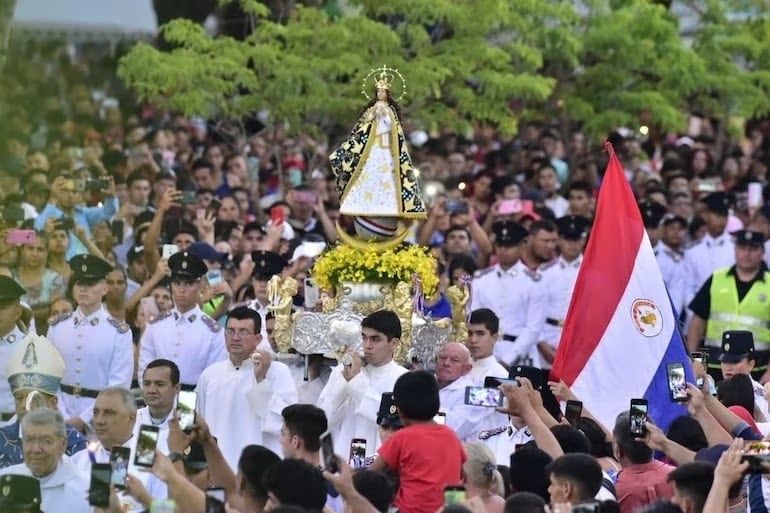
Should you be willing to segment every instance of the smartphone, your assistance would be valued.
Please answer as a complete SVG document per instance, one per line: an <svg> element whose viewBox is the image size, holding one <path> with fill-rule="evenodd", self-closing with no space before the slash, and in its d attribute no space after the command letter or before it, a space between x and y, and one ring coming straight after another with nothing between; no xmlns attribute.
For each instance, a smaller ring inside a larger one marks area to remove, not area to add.
<svg viewBox="0 0 770 513"><path fill-rule="evenodd" d="M304 307L309 310L314 309L320 299L320 290L313 278L304 278Z"/></svg>
<svg viewBox="0 0 770 513"><path fill-rule="evenodd" d="M466 499L466 491L464 486L460 485L450 485L444 487L444 506L448 506L463 503Z"/></svg>
<svg viewBox="0 0 770 513"><path fill-rule="evenodd" d="M514 378L500 378L492 376L486 376L484 380L484 388L496 388L504 384L508 384L516 386L520 386L520 383Z"/></svg>
<svg viewBox="0 0 770 513"><path fill-rule="evenodd" d="M748 472L753 473L769 473L770 471L764 469L761 463L770 463L770 442L764 441L754 441L746 444L741 457L741 462L745 461L749 462L749 467Z"/></svg>
<svg viewBox="0 0 770 513"><path fill-rule="evenodd" d="M644 436L646 433L645 423L647 422L648 401L644 399L632 399L630 403L630 432L635 435L640 436Z"/></svg>
<svg viewBox="0 0 770 513"><path fill-rule="evenodd" d="M572 513L599 513L600 509L600 505L598 501L589 501L585 502L575 503L572 506Z"/></svg>
<svg viewBox="0 0 770 513"><path fill-rule="evenodd" d="M180 251L176 244L164 244L162 247L162 258L167 260L176 253Z"/></svg>
<svg viewBox="0 0 770 513"><path fill-rule="evenodd" d="M208 211L212 213L216 216L219 210L222 205L221 201L217 198L213 198L209 204L208 207Z"/></svg>
<svg viewBox="0 0 770 513"><path fill-rule="evenodd" d="M179 426L182 431L189 432L194 428L197 399L197 393L193 391L180 390L177 397L176 412Z"/></svg>
<svg viewBox="0 0 770 513"><path fill-rule="evenodd" d="M758 208L762 206L763 200L763 196L762 191L763 187L761 183L757 182L750 182L748 185L748 197L747 199L749 208Z"/></svg>
<svg viewBox="0 0 770 513"><path fill-rule="evenodd" d="M270 209L270 216L271 224L275 226L275 225L282 224L285 220L285 210L280 206L275 206Z"/></svg>
<svg viewBox="0 0 770 513"><path fill-rule="evenodd" d="M488 388L482 387L470 386L466 387L465 396L465 404L469 405L489 407L500 407L503 403L503 392L497 388Z"/></svg>
<svg viewBox="0 0 770 513"><path fill-rule="evenodd" d="M501 201L498 210L500 215L508 215L517 214L522 212L522 204L521 200L517 199L510 199Z"/></svg>
<svg viewBox="0 0 770 513"><path fill-rule="evenodd" d="M446 425L446 413L443 412L439 412L434 416L433 421L437 424L442 425Z"/></svg>
<svg viewBox="0 0 770 513"><path fill-rule="evenodd" d="M124 241L124 221L115 219L111 225L111 230L112 236L116 239L118 244L122 244Z"/></svg>
<svg viewBox="0 0 770 513"><path fill-rule="evenodd" d="M206 497L205 502L206 506L205 513L225 513L225 504L226 500L225 493L225 489L221 487L210 487L205 492Z"/></svg>
<svg viewBox="0 0 770 513"><path fill-rule="evenodd" d="M12 229L7 232L5 243L9 244L20 245L34 245L37 241L37 234L35 230Z"/></svg>
<svg viewBox="0 0 770 513"><path fill-rule="evenodd" d="M565 417L570 425L576 426L582 416L583 405L581 401L568 400L565 407Z"/></svg>
<svg viewBox="0 0 770 513"><path fill-rule="evenodd" d="M196 191L192 190L186 190L182 192L181 201L180 201L182 205L188 205L197 204L198 200Z"/></svg>
<svg viewBox="0 0 770 513"><path fill-rule="evenodd" d="M467 214L469 211L469 206L467 202L463 200L456 200L452 199L445 202L444 209L450 214Z"/></svg>
<svg viewBox="0 0 770 513"><path fill-rule="evenodd" d="M326 431L319 437L320 445L320 451L324 469L334 474L339 472L339 468L334 451L332 436L330 432Z"/></svg>
<svg viewBox="0 0 770 513"><path fill-rule="evenodd" d="M170 499L153 499L151 503L150 513L176 513L176 504L174 500Z"/></svg>
<svg viewBox="0 0 770 513"><path fill-rule="evenodd" d="M117 489L121 490L125 489L131 450L127 447L117 446L113 446L110 452L111 478L112 485Z"/></svg>
<svg viewBox="0 0 770 513"><path fill-rule="evenodd" d="M667 375L670 397L673 402L683 402L687 400L686 383L684 365L680 362L667 364Z"/></svg>
<svg viewBox="0 0 770 513"><path fill-rule="evenodd" d="M697 362L701 364L703 368L707 370L708 362L708 358L707 353L701 352L691 352L691 358L692 362ZM697 378L696 385L699 389L703 383L703 378Z"/></svg>
<svg viewBox="0 0 770 513"><path fill-rule="evenodd" d="M207 281L210 286L216 285L222 282L222 275L220 269L214 269L206 273L206 277Z"/></svg>
<svg viewBox="0 0 770 513"><path fill-rule="evenodd" d="M1 213L3 220L7 223L16 223L24 221L25 215L23 208L19 207L8 207L2 209Z"/></svg>
<svg viewBox="0 0 770 513"><path fill-rule="evenodd" d="M226 493L224 487L212 486L205 490L206 497L210 497L223 503L227 502L226 501Z"/></svg>
<svg viewBox="0 0 770 513"><path fill-rule="evenodd" d="M91 466L91 471L89 491L88 495L89 505L99 507L109 507L110 497L110 483L112 468L109 463L100 464L94 462Z"/></svg>
<svg viewBox="0 0 770 513"><path fill-rule="evenodd" d="M55 223L56 229L70 231L74 229L74 219L65 216L58 219L59 220Z"/></svg>
<svg viewBox="0 0 770 513"><path fill-rule="evenodd" d="M159 427L152 425L141 425L136 444L134 464L141 467L151 467L155 464L156 450L159 434Z"/></svg>
<svg viewBox="0 0 770 513"><path fill-rule="evenodd" d="M98 179L89 179L85 181L84 188L85 190L95 192L104 190L110 187L110 180L107 178L100 178Z"/></svg>
<svg viewBox="0 0 770 513"><path fill-rule="evenodd" d="M355 438L350 441L349 464L355 469L365 468L367 440L360 438Z"/></svg>
<svg viewBox="0 0 770 513"><path fill-rule="evenodd" d="M534 389L539 391L543 391L543 373L540 368L529 366L515 366L509 372L509 377L514 378L523 377L529 379Z"/></svg>

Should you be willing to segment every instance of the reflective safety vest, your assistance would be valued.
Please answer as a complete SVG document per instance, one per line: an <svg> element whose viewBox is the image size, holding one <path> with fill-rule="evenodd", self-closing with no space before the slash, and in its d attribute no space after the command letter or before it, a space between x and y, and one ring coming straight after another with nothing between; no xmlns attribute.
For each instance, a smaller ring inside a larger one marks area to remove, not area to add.
<svg viewBox="0 0 770 513"><path fill-rule="evenodd" d="M759 280L754 282L745 297L739 303L734 274L728 274L729 268L716 270L712 276L712 281L710 289L710 301L711 307L707 324L705 345L710 347L721 348L722 332L729 330L748 330L754 333L755 349L760 350L770 349L770 272L765 272L764 281Z"/></svg>

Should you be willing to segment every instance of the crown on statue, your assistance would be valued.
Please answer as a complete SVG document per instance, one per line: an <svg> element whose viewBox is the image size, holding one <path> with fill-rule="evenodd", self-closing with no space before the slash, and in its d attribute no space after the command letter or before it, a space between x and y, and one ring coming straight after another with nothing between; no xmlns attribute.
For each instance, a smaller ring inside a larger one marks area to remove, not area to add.
<svg viewBox="0 0 770 513"><path fill-rule="evenodd" d="M402 99L406 93L406 83L404 78L398 70L385 65L381 67L371 70L366 76L363 81L363 88L362 93L367 99L371 99L367 91L367 83L371 77L377 91L381 89L389 91L393 89L394 82L397 78L401 83L401 93L398 98L398 100Z"/></svg>

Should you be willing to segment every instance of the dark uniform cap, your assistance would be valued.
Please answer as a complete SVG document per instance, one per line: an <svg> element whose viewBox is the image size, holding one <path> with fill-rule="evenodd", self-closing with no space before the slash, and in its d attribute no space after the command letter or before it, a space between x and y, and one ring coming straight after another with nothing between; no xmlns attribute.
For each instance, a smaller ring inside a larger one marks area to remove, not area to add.
<svg viewBox="0 0 770 513"><path fill-rule="evenodd" d="M586 232L590 224L589 220L583 216L567 215L556 220L559 235L565 239L576 240L581 238L586 235Z"/></svg>
<svg viewBox="0 0 770 513"><path fill-rule="evenodd" d="M709 210L715 213L726 215L729 213L730 203L730 198L727 192L721 191L711 193L704 198L702 200Z"/></svg>
<svg viewBox="0 0 770 513"><path fill-rule="evenodd" d="M494 223L492 228L495 235L495 244L499 246L513 246L517 245L530 235L529 234L528 230L519 224L512 221L498 221Z"/></svg>
<svg viewBox="0 0 770 513"><path fill-rule="evenodd" d="M285 267L289 265L286 259L274 252L260 250L252 252L251 256L255 266L251 277L262 280L268 280L274 276L282 273Z"/></svg>
<svg viewBox="0 0 770 513"><path fill-rule="evenodd" d="M70 259L68 263L73 273L72 279L74 280L74 283L86 283L99 281L105 279L107 275L113 268L111 264L104 260L95 256L88 254L79 254Z"/></svg>
<svg viewBox="0 0 770 513"><path fill-rule="evenodd" d="M732 330L723 332L722 337L722 353L719 358L720 361L731 363L736 363L745 358L753 359L754 349L754 341L752 332L744 330Z"/></svg>
<svg viewBox="0 0 770 513"><path fill-rule="evenodd" d="M12 474L0 476L0 511L12 513L24 511L35 512L40 511L41 501L41 497L40 482L35 477Z"/></svg>
<svg viewBox="0 0 770 513"><path fill-rule="evenodd" d="M764 235L760 232L748 230L740 230L733 233L735 240L735 245L748 246L755 246L760 247L764 246L765 239Z"/></svg>
<svg viewBox="0 0 770 513"><path fill-rule="evenodd" d="M6 305L18 301L20 297L26 294L27 291L17 282L13 279L9 277L0 275L0 305Z"/></svg>
<svg viewBox="0 0 770 513"><path fill-rule="evenodd" d="M667 211L666 207L656 202L645 202L638 203L643 220L645 228L654 228L658 227Z"/></svg>
<svg viewBox="0 0 770 513"><path fill-rule="evenodd" d="M666 226L672 223L677 222L681 224L682 228L686 229L688 225L687 220L683 217L672 213L668 213L662 218L660 222L661 226Z"/></svg>
<svg viewBox="0 0 770 513"><path fill-rule="evenodd" d="M193 441L184 452L183 457L183 462L185 466L194 469L201 470L208 467L203 447L198 441Z"/></svg>
<svg viewBox="0 0 770 513"><path fill-rule="evenodd" d="M130 248L127 254L127 263L131 263L142 258L144 254L144 247L135 245Z"/></svg>
<svg viewBox="0 0 770 513"><path fill-rule="evenodd" d="M194 280L198 279L207 273L208 269L204 261L188 252L177 252L169 258L168 263L171 273L172 280L176 279L189 280Z"/></svg>
<svg viewBox="0 0 770 513"><path fill-rule="evenodd" d="M401 420L393 398L393 393L387 392L389 393L382 393L381 401L379 406L379 410L377 416L377 424L384 427L403 427L403 423Z"/></svg>

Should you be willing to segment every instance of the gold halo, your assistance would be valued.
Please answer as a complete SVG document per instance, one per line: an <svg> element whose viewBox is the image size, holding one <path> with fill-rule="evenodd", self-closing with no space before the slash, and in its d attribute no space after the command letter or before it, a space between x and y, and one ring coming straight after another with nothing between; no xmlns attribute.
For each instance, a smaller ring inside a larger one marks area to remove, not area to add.
<svg viewBox="0 0 770 513"><path fill-rule="evenodd" d="M338 235L344 244L363 251L370 250L374 250L379 252L388 250L401 244L406 238L409 233L409 228L400 224L402 231L390 239L378 241L364 241L356 238L346 233L344 229L339 224L338 220L336 224Z"/></svg>
<svg viewBox="0 0 770 513"><path fill-rule="evenodd" d="M384 72L391 72L400 79L402 85L401 88L401 93L399 97L394 99L399 102L406 96L406 81L398 69L388 67L387 65L383 65L382 67L373 69L366 75L362 81L362 90L361 92L368 101L372 99L367 92L367 82L375 73Z"/></svg>

